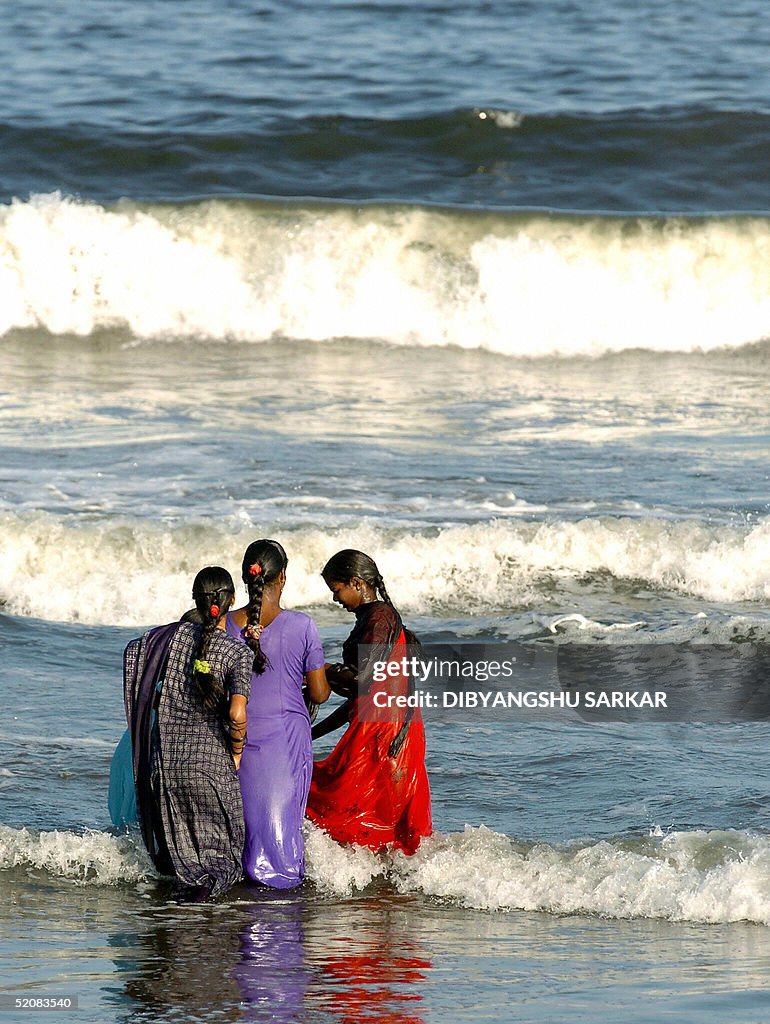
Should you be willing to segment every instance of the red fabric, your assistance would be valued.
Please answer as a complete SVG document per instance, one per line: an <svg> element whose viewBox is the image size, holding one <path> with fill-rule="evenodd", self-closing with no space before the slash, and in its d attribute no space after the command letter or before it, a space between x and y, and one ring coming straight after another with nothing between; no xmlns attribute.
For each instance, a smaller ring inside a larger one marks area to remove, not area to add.
<svg viewBox="0 0 770 1024"><path fill-rule="evenodd" d="M349 726L326 760L315 762L306 815L336 841L359 844L377 851L390 844L410 855L416 851L422 837L432 833L429 783L425 766L425 732L419 709L415 711L404 742L396 758L388 757L388 749L404 721L405 710L372 716L370 710L376 694L407 695L407 677L399 675L374 684L365 702L370 706L369 712L357 701L352 712ZM403 629L390 655L390 661L399 661L407 654ZM394 719L383 721L362 721L372 717Z"/></svg>

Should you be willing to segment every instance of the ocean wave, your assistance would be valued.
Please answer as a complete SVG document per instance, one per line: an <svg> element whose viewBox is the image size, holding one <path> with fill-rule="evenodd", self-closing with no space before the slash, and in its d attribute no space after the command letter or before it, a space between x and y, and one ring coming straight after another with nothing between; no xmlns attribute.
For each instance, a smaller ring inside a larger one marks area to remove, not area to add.
<svg viewBox="0 0 770 1024"><path fill-rule="evenodd" d="M278 535L289 551L291 563L285 598L289 606L310 607L328 604L329 594L319 574L328 557L346 546L374 552L392 595L405 613L478 615L490 610L549 607L555 590L591 576L611 590L613 586L650 588L725 603L767 600L770 595L770 517L749 526L712 525L701 521L601 516L573 521L520 522L498 521L420 531L369 523L353 529L284 528L262 524L260 531ZM137 520L86 521L42 513L26 514L6 513L0 517L0 599L9 613L57 621L125 625L173 619L189 606L191 580L203 564L229 565L236 579L242 553L255 534L240 527L229 534L204 522L173 526Z"/></svg>
<svg viewBox="0 0 770 1024"><path fill-rule="evenodd" d="M767 211L766 160L770 123L765 102L732 109L702 105L593 109L573 95L575 107L532 105L513 108L490 106L423 109L415 116L385 116L354 116L331 105L314 113L295 114L281 102L279 111L233 110L223 117L218 93L213 109L199 108L181 123L156 121L134 129L65 118L0 121L0 194L11 198L76 182L81 193L98 200L120 197L173 197L183 200L206 195L312 197L357 202L420 202L503 209L541 208L577 211L674 212Z"/></svg>
<svg viewBox="0 0 770 1024"><path fill-rule="evenodd" d="M770 837L734 830L654 831L646 836L560 844L520 842L486 828L466 826L464 832L429 836L411 858L395 850L377 855L362 847L339 845L313 824L305 822L307 879L324 895L343 897L364 892L373 882L384 879L401 892L446 900L468 909L494 912L519 910L563 914L589 914L618 919L650 918L718 924L743 920L770 925ZM158 877L136 833L118 836L105 832L44 831L0 825L0 869L42 870L80 885L132 884Z"/></svg>
<svg viewBox="0 0 770 1024"><path fill-rule="evenodd" d="M559 914L593 914L610 918L655 918L716 924L744 920L770 925L770 838L737 831L694 831L632 839L571 843L560 847L544 843L522 844L482 827L466 827L464 833L429 838L411 859L397 853L393 860L392 876L401 891L421 891L430 896L445 898L469 908L489 911L512 910L537 911Z"/></svg>
<svg viewBox="0 0 770 1024"><path fill-rule="evenodd" d="M141 844L141 839L131 835L117 836L106 832L92 831L81 833L65 830L42 831L24 828L16 829L0 824L0 870L18 868L44 870L57 877L65 878L79 884L92 884L107 885L122 882L130 883L153 877L155 873L149 857Z"/></svg>
<svg viewBox="0 0 770 1024"><path fill-rule="evenodd" d="M684 352L745 345L770 337L770 285L764 272L770 252L767 218L653 219L474 213L414 207L273 205L227 199L177 206L145 206L124 202L110 208L53 194L0 207L0 335L25 327L84 337L115 327L139 339L204 338L256 342L282 337L317 342L332 338L371 339L412 346L456 346L522 357L592 355L636 348Z"/></svg>
<svg viewBox="0 0 770 1024"><path fill-rule="evenodd" d="M380 876L388 878L403 893L420 892L470 909L488 911L536 911L557 914L591 914L614 919L652 918L717 924L744 920L770 925L770 838L741 831L695 831L662 833L659 829L648 836L562 844L522 843L484 827L466 826L464 832L428 837L411 858L398 852L378 857L367 850L355 847L341 848L323 833L309 825L306 846L309 876L322 891L344 896L364 889Z"/></svg>

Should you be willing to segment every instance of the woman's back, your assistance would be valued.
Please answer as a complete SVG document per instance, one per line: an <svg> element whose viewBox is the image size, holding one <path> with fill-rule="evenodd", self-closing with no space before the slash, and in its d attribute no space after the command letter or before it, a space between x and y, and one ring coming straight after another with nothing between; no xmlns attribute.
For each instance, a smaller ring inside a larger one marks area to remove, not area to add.
<svg viewBox="0 0 770 1024"><path fill-rule="evenodd" d="M169 646L168 662L157 708L159 747L166 771L194 764L209 764L213 756L226 758L229 767L231 757L228 740L223 727L224 708L204 708L193 684L193 656L198 647L202 626L190 623L181 623ZM233 675L242 658L242 652L222 630L215 630L210 639L207 660L215 677L223 681ZM224 695L229 698L229 687Z"/></svg>
<svg viewBox="0 0 770 1024"><path fill-rule="evenodd" d="M242 804L236 766L246 726L246 707L251 685L251 654L218 627L235 594L231 576L222 567L206 567L195 578L192 594L203 625L185 621L155 628L127 645L124 658L124 691L137 788L137 801L143 839L156 866L185 884L211 894L223 892L240 878L244 836Z"/></svg>
<svg viewBox="0 0 770 1024"><path fill-rule="evenodd" d="M323 650L312 619L303 613L283 609L260 634L260 646L267 660L263 673L252 675L252 700L247 711L249 736L252 740L267 719L289 715L301 715L307 724L309 717L302 695L302 686L308 667L317 668L324 664ZM228 636L245 642L244 630L239 627L232 615L227 615L226 626Z"/></svg>
<svg viewBox="0 0 770 1024"><path fill-rule="evenodd" d="M298 885L304 874L304 847L302 826L312 771L312 747L309 716L302 695L302 687L306 674L324 667L324 654L315 624L306 614L282 609L260 632L260 648L266 660L263 672L252 674L251 699L247 710L248 734L240 771L240 779L246 828L246 839L243 862L244 871L253 880L278 888L289 888ZM226 626L229 636L245 641L244 632L232 616L228 616Z"/></svg>

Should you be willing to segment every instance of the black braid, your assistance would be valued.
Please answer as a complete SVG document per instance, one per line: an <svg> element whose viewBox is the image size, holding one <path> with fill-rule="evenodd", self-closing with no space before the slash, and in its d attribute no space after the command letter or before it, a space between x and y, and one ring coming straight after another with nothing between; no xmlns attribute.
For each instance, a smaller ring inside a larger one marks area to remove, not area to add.
<svg viewBox="0 0 770 1024"><path fill-rule="evenodd" d="M224 689L221 682L211 671L206 672L193 668L193 679L196 692L203 705L209 710L221 710L224 698ZM200 640L193 664L198 661L207 662L210 643L217 625L216 621L210 618L200 627Z"/></svg>
<svg viewBox="0 0 770 1024"><path fill-rule="evenodd" d="M225 700L223 681L209 669L205 670L200 663L208 664L209 651L214 632L231 605L234 597L234 586L231 575L222 567L208 567L197 574L193 587L193 595L200 624L197 648L193 661L192 672L194 690L204 707L209 710L223 711Z"/></svg>
<svg viewBox="0 0 770 1024"><path fill-rule="evenodd" d="M254 542L248 546L244 555L242 566L242 578L247 587L249 599L247 609L248 621L246 629L246 642L254 653L252 672L258 675L263 673L268 664L268 660L261 648L259 637L264 588L274 582L286 568L288 561L285 551L277 541L263 539Z"/></svg>
<svg viewBox="0 0 770 1024"><path fill-rule="evenodd" d="M386 589L384 581L380 573L377 572L374 586L380 595L383 601L389 605L395 611L400 615ZM407 645L421 645L418 637L409 629L403 625Z"/></svg>
<svg viewBox="0 0 770 1024"><path fill-rule="evenodd" d="M259 627L265 581L263 573L250 579L247 583L249 597L248 608L248 626ZM268 661L261 648L259 637L255 635L249 635L246 642L254 653L252 671L256 674L263 674Z"/></svg>
<svg viewBox="0 0 770 1024"><path fill-rule="evenodd" d="M396 611L395 607L386 589L383 578L379 572L377 572L374 584L375 589L380 595L383 601Z"/></svg>

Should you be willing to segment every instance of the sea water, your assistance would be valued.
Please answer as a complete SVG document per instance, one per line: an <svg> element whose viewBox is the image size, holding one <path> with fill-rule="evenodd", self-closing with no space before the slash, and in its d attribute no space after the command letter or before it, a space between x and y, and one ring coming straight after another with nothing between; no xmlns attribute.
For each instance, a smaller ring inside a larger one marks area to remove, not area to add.
<svg viewBox="0 0 770 1024"><path fill-rule="evenodd" d="M77 996L78 1008L52 1017L86 1021L639 1021L766 1021L770 914L770 783L765 722L584 721L490 716L425 717L436 832L412 858L341 847L307 825L308 884L292 895L240 887L210 906L173 903L134 834L111 830L106 803L109 762L123 725L120 653L130 637L187 609L195 571L212 562L237 570L248 541L276 536L290 554L285 603L315 616L331 661L352 624L331 602L318 570L336 549L354 546L373 554L404 617L426 643L514 641L529 647L764 643L770 635L770 485L767 466L770 338L767 16L758 1L662 3L328 3L58 3L18 2L8 14L0 42L0 663L0 929L2 999Z"/></svg>

